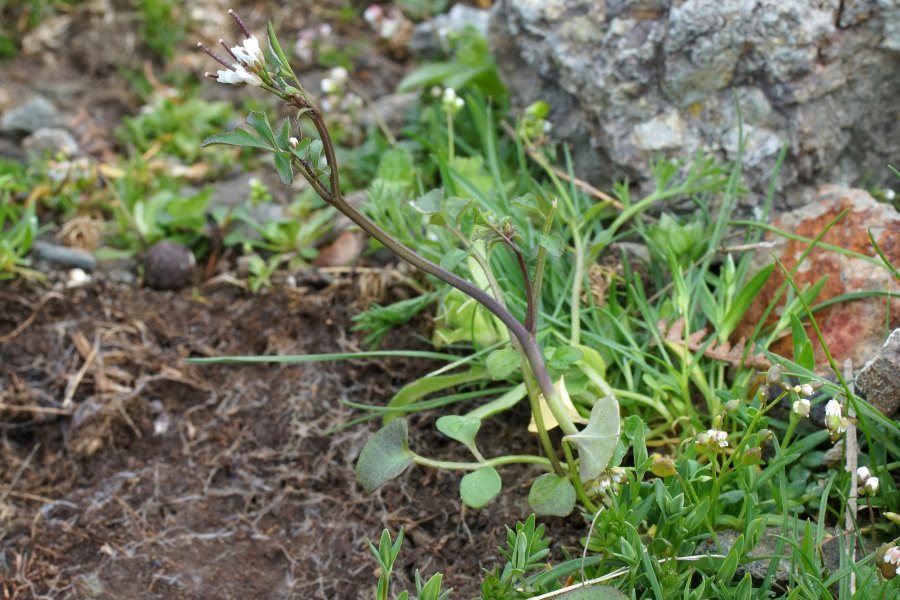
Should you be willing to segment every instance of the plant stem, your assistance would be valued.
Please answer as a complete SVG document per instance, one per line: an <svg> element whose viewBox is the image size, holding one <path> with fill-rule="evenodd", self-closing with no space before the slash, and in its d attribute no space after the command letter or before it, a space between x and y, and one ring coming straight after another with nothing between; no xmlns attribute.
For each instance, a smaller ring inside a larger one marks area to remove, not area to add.
<svg viewBox="0 0 900 600"><path fill-rule="evenodd" d="M532 455L507 455L477 462L442 461L427 458L413 453L415 463L424 466L455 470L475 470L484 467L493 467L516 463L533 464L541 465L548 468L552 467L549 459L545 457Z"/></svg>
<svg viewBox="0 0 900 600"><path fill-rule="evenodd" d="M573 434L578 431L563 407L549 375L540 349L533 335L502 305L494 298L473 284L423 257L390 235L344 199L341 193L335 149L329 132L318 109L310 105L301 95L290 95L289 100L297 109L310 109L304 114L311 119L321 139L330 172L330 193L324 189L313 173L304 168L301 172L323 199L341 212L363 230L399 257L414 267L437 278L447 284L461 291L483 305L501 321L518 341L549 407L564 433Z"/></svg>

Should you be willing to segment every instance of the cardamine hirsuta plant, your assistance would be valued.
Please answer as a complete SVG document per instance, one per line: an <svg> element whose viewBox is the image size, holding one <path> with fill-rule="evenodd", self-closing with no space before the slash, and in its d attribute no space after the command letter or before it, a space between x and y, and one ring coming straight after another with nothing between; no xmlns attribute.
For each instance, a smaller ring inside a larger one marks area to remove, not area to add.
<svg viewBox="0 0 900 600"><path fill-rule="evenodd" d="M526 312L523 322L517 319L495 295L424 257L386 232L343 197L334 143L322 111L298 80L269 22L267 51L233 11L229 11L244 36L242 43L232 47L220 40L229 60L201 44L197 45L223 67L205 75L223 84L258 87L278 97L296 113L273 129L265 113L252 111L246 120L252 131L239 129L207 138L202 145L223 144L255 148L273 153L276 171L285 185L290 185L298 172L319 196L404 261L464 293L487 309L505 326L522 365L533 418L544 455L507 455L485 458L475 441L482 420L469 416L448 415L437 420L438 430L467 447L476 459L471 462L434 461L409 450L406 419L394 417L368 440L357 462L357 478L369 492L402 473L411 464L467 471L460 484L461 497L468 506L481 507L498 495L502 484L496 466L517 463L542 465L548 472L535 480L528 498L534 510L542 514L565 515L572 511L577 500L593 512L609 477L608 468L620 435L619 404L611 394L596 401L584 429L578 430L572 416L576 416L563 381L553 382L536 338L538 301L545 254L540 252L531 277L514 229L504 222L498 224L479 215L477 210L465 211L483 231L481 238L488 244L503 244L514 253L523 277ZM557 448L548 434L544 416L551 415L564 434ZM306 136L301 125L305 121L312 124L316 136ZM448 124L452 127L452 113L448 110Z"/></svg>

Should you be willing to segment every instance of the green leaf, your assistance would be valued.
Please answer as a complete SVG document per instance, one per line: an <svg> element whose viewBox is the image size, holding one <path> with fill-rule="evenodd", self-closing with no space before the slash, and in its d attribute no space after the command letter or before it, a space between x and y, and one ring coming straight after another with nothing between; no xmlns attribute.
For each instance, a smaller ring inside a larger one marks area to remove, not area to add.
<svg viewBox="0 0 900 600"><path fill-rule="evenodd" d="M452 62L440 62L427 64L415 69L404 77L398 87L398 92L403 92L426 87L437 84L441 84L446 78L463 73L468 73L472 68L452 60Z"/></svg>
<svg viewBox="0 0 900 600"><path fill-rule="evenodd" d="M566 478L553 473L547 473L538 477L533 483L528 496L528 502L536 514L563 517L569 515L575 507L576 493L573 484Z"/></svg>
<svg viewBox="0 0 900 600"><path fill-rule="evenodd" d="M408 446L408 427L405 419L399 418L379 430L367 441L360 454L356 467L356 475L358 480L368 492L372 492L388 481L400 475L413 461L413 455Z"/></svg>
<svg viewBox="0 0 900 600"><path fill-rule="evenodd" d="M258 148L266 150L274 151L275 149L272 145L254 136L248 131L241 129L235 129L235 131L213 135L207 138L201 142L201 147L220 144L221 145L228 145Z"/></svg>
<svg viewBox="0 0 900 600"><path fill-rule="evenodd" d="M547 362L547 366L552 369L560 371L565 371L573 364L577 362L583 358L584 353L576 347L570 346L556 347Z"/></svg>
<svg viewBox="0 0 900 600"><path fill-rule="evenodd" d="M448 270L452 270L469 256L469 252L461 249L456 248L450 250L445 254L442 257L440 261L440 266Z"/></svg>
<svg viewBox="0 0 900 600"><path fill-rule="evenodd" d="M776 264L772 263L759 271L747 282L736 296L727 310L727 312L719 328L718 333L721 339L728 338L740 322L750 305L757 296L770 277Z"/></svg>
<svg viewBox="0 0 900 600"><path fill-rule="evenodd" d="M723 585L730 586L743 552L744 540L744 535L740 534L735 540L733 545L726 556L715 578Z"/></svg>
<svg viewBox="0 0 900 600"><path fill-rule="evenodd" d="M277 38L274 27L271 21L267 21L267 31L269 46L272 52L278 59L282 66L293 79L297 79L283 50Z"/></svg>
<svg viewBox="0 0 900 600"><path fill-rule="evenodd" d="M579 473L583 482L598 477L607 468L615 450L621 430L621 426L618 402L614 396L607 396L597 400L591 411L588 423L579 433L564 436L564 440L573 444L577 447L579 456Z"/></svg>
<svg viewBox="0 0 900 600"><path fill-rule="evenodd" d="M499 493L502 487L502 481L496 469L489 467L482 467L465 475L460 482L460 495L464 503L473 508L479 508L491 502Z"/></svg>
<svg viewBox="0 0 900 600"><path fill-rule="evenodd" d="M627 596L612 586L594 584L596 585L588 585L566 592L554 597L560 600L628 600Z"/></svg>
<svg viewBox="0 0 900 600"><path fill-rule="evenodd" d="M277 132L275 140L277 147L288 152L290 149L290 139L291 129L289 119L283 119Z"/></svg>
<svg viewBox="0 0 900 600"><path fill-rule="evenodd" d="M423 195L414 202L414 205L417 210L425 214L433 214L441 211L443 200L443 190L439 188L433 189Z"/></svg>
<svg viewBox="0 0 900 600"><path fill-rule="evenodd" d="M502 380L508 378L521 364L521 360L519 354L510 345L503 348L492 352L488 355L485 363L489 374L494 380Z"/></svg>
<svg viewBox="0 0 900 600"><path fill-rule="evenodd" d="M558 234L554 233L549 235L545 235L541 234L540 239L540 246L544 248L550 255L557 258L563 255L564 251L564 245L561 238Z"/></svg>
<svg viewBox="0 0 900 600"><path fill-rule="evenodd" d="M294 175L291 163L291 158L289 152L275 152L275 168L283 184L289 186L292 184Z"/></svg>
<svg viewBox="0 0 900 600"><path fill-rule="evenodd" d="M446 436L459 442L468 447L474 446L475 438L482 422L477 418L453 415L448 415L439 418L436 423L437 429Z"/></svg>
<svg viewBox="0 0 900 600"><path fill-rule="evenodd" d="M259 135L264 140L268 142L273 146L277 146L273 132L268 120L267 115L263 112L255 111L251 111L248 116L246 121Z"/></svg>
<svg viewBox="0 0 900 600"><path fill-rule="evenodd" d="M795 315L791 313L790 318L794 352L794 361L806 369L811 370L815 370L815 358L814 349L805 328L799 318Z"/></svg>

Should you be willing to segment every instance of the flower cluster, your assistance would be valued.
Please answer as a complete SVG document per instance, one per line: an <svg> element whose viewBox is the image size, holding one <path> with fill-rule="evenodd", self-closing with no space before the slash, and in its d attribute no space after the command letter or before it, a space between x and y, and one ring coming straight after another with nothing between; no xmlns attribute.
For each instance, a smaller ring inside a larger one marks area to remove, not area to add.
<svg viewBox="0 0 900 600"><path fill-rule="evenodd" d="M236 62L229 64L201 43L197 46L226 68L217 71L214 75L207 72L204 76L216 79L220 83L239 85L245 84L260 87L263 81L259 74L265 67L265 59L257 38L251 34L242 21L233 10L229 10L229 14L234 18L243 33L245 38L242 44L229 48L221 38L219 42Z"/></svg>
<svg viewBox="0 0 900 600"><path fill-rule="evenodd" d="M857 481L860 487L859 487L858 491L861 495L872 496L878 492L880 484L879 479L871 474L868 468L864 466L857 468Z"/></svg>
<svg viewBox="0 0 900 600"><path fill-rule="evenodd" d="M465 101L457 95L454 89L450 87L444 89L441 98L441 103L444 111L451 117L456 115L465 105Z"/></svg>
<svg viewBox="0 0 900 600"><path fill-rule="evenodd" d="M705 446L714 449L724 448L728 446L728 434L724 431L714 429L710 429L705 432L698 434L695 439L695 442L698 447Z"/></svg>
<svg viewBox="0 0 900 600"><path fill-rule="evenodd" d="M405 37L404 35L407 30L411 29L412 25L399 8L395 6L391 6L386 10L380 5L375 4L369 6L364 12L363 16L365 20L381 39L390 41L400 37Z"/></svg>
<svg viewBox="0 0 900 600"><path fill-rule="evenodd" d="M611 467L604 472L600 477L596 479L589 491L594 495L599 495L607 493L611 491L615 491L620 484L625 480L626 474L625 468L617 467Z"/></svg>
<svg viewBox="0 0 900 600"><path fill-rule="evenodd" d="M835 440L846 431L849 424L848 418L843 415L843 408L841 403L834 399L830 399L826 405L824 422L831 435L832 440Z"/></svg>

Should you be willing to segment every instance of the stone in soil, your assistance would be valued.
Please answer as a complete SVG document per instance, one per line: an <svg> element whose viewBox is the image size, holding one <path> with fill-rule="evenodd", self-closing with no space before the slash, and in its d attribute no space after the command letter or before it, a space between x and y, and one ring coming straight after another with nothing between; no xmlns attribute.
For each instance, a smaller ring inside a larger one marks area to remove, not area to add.
<svg viewBox="0 0 900 600"><path fill-rule="evenodd" d="M893 277L881 263L868 238L869 229L892 265L900 265L900 213L890 205L877 202L864 190L827 186L821 189L816 202L806 207L782 214L774 219L772 225L778 229L811 239L816 238L829 223L846 209L848 213L824 235L821 242L875 258L874 263L816 246L794 273L795 284L801 289L807 288L824 276L829 277L813 304L855 292L900 293L900 281ZM889 300L881 295L850 301L844 301L816 312L815 316L830 351L840 366L846 358L858 369L877 354L889 329L900 326L900 298L895 296ZM796 267L800 258L810 245L806 242L789 240L775 234L767 234L765 238L775 244L758 255L756 260L759 268L772 262L770 250L780 259L789 271ZM734 337L748 337L784 279L777 267L772 276L751 305ZM807 334L815 346L817 367L827 369L827 362L813 327L808 325ZM770 350L783 356L793 356L793 342L789 335L772 344ZM773 323L783 308L783 299L769 317L767 324Z"/></svg>
<svg viewBox="0 0 900 600"><path fill-rule="evenodd" d="M46 98L42 96L34 96L29 100L5 113L0 118L0 135L25 136L41 129L53 127L59 124L60 118L57 108Z"/></svg>
<svg viewBox="0 0 900 600"><path fill-rule="evenodd" d="M864 366L857 376L855 382L858 390L862 392L870 403L887 416L893 416L900 407L900 329L895 329L888 338L883 347L875 357Z"/></svg>
<svg viewBox="0 0 900 600"><path fill-rule="evenodd" d="M63 267L70 268L78 268L88 272L93 271L96 267L97 261L93 254L83 249L64 246L54 244L41 240L37 240L32 244L31 253L34 258Z"/></svg>
<svg viewBox="0 0 900 600"><path fill-rule="evenodd" d="M177 290L189 285L192 281L196 262L192 251L181 244L167 240L163 240L154 244L145 254L143 258L144 268L144 282L148 287L159 290Z"/></svg>
<svg viewBox="0 0 900 600"><path fill-rule="evenodd" d="M46 154L53 156L60 154L67 156L72 156L79 153L79 147L77 142L70 132L64 129L55 127L46 127L37 130L23 140L22 145L23 149L30 155L40 157Z"/></svg>

